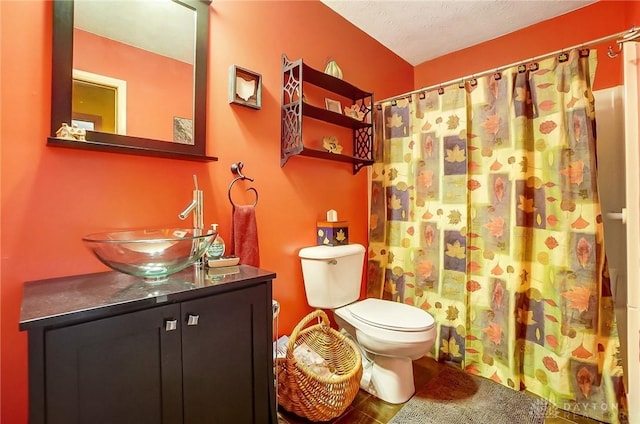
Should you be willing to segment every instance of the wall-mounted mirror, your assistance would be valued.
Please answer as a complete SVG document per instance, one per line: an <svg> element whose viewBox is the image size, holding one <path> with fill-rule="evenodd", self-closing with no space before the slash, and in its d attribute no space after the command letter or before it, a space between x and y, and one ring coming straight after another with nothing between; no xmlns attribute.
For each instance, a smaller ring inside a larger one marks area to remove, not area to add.
<svg viewBox="0 0 640 424"><path fill-rule="evenodd" d="M53 4L53 45L51 135L47 145L206 161L218 159L206 155L206 101L209 0L168 0L164 1L132 0L124 2L112 2L101 0L56 0ZM64 124L85 135L77 140L58 131Z"/></svg>

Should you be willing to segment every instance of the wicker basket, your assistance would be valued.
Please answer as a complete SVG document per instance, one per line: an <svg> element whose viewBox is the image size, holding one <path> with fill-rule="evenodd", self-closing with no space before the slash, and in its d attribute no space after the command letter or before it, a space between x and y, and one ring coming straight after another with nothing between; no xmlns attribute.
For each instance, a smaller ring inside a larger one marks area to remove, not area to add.
<svg viewBox="0 0 640 424"><path fill-rule="evenodd" d="M327 315L321 310L316 310L301 320L293 331L288 342L285 357L276 359L278 388L277 395L278 403L286 410L313 421L326 421L339 416L353 401L358 392L362 371L362 366L360 352L353 342L337 331L331 328ZM324 360L333 374L329 376L321 376L315 372L311 368L295 358L294 349L304 343ZM322 318L320 322L304 328L316 318Z"/></svg>

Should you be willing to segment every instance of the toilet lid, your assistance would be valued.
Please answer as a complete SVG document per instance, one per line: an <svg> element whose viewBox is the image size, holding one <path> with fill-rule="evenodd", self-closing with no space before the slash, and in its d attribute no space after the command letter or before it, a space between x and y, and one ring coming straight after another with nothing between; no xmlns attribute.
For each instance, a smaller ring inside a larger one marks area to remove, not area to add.
<svg viewBox="0 0 640 424"><path fill-rule="evenodd" d="M352 304L348 307L353 317L366 323L377 327L391 330L412 331L424 331L432 327L435 322L433 317L425 311L419 308L409 305L393 301L370 298Z"/></svg>

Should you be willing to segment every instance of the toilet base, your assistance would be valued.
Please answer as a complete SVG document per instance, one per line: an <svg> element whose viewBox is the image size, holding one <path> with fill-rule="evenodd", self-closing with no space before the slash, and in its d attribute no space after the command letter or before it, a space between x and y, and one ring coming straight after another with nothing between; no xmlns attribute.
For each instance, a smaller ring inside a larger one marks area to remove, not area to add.
<svg viewBox="0 0 640 424"><path fill-rule="evenodd" d="M408 401L413 395L415 391L412 360L407 357L393 357L374 355L369 355L373 357L373 361L367 358L363 358L363 365L364 369L361 384L362 389L382 400L394 404L399 404Z"/></svg>

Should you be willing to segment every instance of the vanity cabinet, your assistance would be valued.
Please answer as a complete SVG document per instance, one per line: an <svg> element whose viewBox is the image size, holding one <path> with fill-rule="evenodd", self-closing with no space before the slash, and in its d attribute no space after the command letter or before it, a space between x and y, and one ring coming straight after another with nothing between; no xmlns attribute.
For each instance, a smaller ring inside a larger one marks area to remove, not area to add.
<svg viewBox="0 0 640 424"><path fill-rule="evenodd" d="M201 271L187 270L171 276L168 287L149 284L124 274L111 272L25 283L20 327L29 334L29 373L30 423L69 424L243 423L276 423L273 380L271 284L275 274L248 266L240 266L240 273L211 279ZM58 308L54 311L57 302L66 303Z"/></svg>
<svg viewBox="0 0 640 424"><path fill-rule="evenodd" d="M312 68L305 64L302 59L291 61L282 54L281 133L281 168L291 156L298 155L350 163L353 165L353 174L357 173L362 167L373 164L372 138L373 134L372 114L373 100L373 94L357 88L348 82ZM330 126L344 127L352 130L353 138L353 155L338 154L316 148L306 147L303 137L303 124L305 118L317 120ZM362 116L361 120L318 106L306 101L305 91L309 86L313 86L324 92L334 94L350 101L349 105L342 104L341 107L355 105Z"/></svg>

